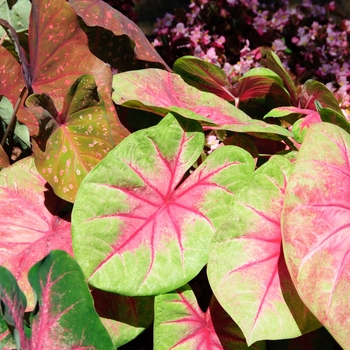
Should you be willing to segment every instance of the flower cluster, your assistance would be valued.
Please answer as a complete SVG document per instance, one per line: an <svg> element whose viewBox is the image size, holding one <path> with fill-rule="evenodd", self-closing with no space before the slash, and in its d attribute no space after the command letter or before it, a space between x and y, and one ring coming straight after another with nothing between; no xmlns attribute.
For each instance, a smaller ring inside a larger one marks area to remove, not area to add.
<svg viewBox="0 0 350 350"><path fill-rule="evenodd" d="M349 82L350 48L349 44L350 32L350 20L345 18L342 12L338 10L334 1L324 6L314 4L309 0L303 0L301 6L290 6L287 0L276 1L268 5L254 0L192 0L188 12L176 10L174 14L167 13L163 19L159 19L154 32L155 36L153 44L170 66L179 57L188 54L201 58L222 67L234 84L249 69L263 65L263 54L266 47L271 48L277 53L283 64L290 72L297 84L302 84L308 79L316 79L326 84L328 88L334 92L342 107L348 115L350 111Z"/></svg>

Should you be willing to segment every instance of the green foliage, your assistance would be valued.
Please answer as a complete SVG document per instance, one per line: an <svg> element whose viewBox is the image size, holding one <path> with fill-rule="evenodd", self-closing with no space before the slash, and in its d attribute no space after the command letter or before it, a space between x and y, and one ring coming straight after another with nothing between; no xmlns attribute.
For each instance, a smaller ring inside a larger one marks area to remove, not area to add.
<svg viewBox="0 0 350 350"><path fill-rule="evenodd" d="M233 86L219 67L189 56L176 60L173 72L149 43L139 28L115 9L100 0L33 0L27 42L14 56L5 46L0 46L0 94L2 98L0 105L2 139L0 152L0 349L113 349L130 342L154 323L154 349L253 349L294 348L322 349L322 341L329 347L338 343L347 350L350 334L348 292L350 285L348 255L349 250L350 126L332 93L321 83L310 79L302 86L296 86L277 56L269 50L266 55L266 66L250 70ZM19 0L3 17L7 19L21 5ZM10 21L10 31L16 33L19 27Z"/></svg>

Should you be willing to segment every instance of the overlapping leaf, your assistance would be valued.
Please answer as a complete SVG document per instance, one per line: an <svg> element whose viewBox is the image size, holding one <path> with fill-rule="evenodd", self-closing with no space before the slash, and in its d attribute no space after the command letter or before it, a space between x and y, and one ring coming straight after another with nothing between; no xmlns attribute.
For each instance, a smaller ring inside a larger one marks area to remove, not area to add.
<svg viewBox="0 0 350 350"><path fill-rule="evenodd" d="M287 187L283 212L283 242L287 265L294 283L302 300L319 320L329 331L342 347L348 348L350 335L349 302L346 292L350 285L350 262L349 258L350 244L349 238L350 222L350 168L349 164L350 154L350 136L345 131L334 125L326 123L319 123L311 127L306 136L297 159L296 165Z"/></svg>
<svg viewBox="0 0 350 350"><path fill-rule="evenodd" d="M251 99L258 98L265 98L268 94L272 98L276 99L281 105L290 104L290 97L288 92L283 86L282 79L275 73L273 71L266 68L254 68L247 72L243 77L239 79L239 82L237 86L234 90L234 93L241 102Z"/></svg>
<svg viewBox="0 0 350 350"><path fill-rule="evenodd" d="M282 209L285 189L292 166L293 159L288 159L281 156L277 156L272 158L247 179L246 186L236 195L228 216L214 237L211 245L208 266L208 275L211 286L219 302L240 327L245 335L249 345L258 340L267 339L281 339L294 337L319 327L319 323L306 308L300 299L289 275L281 249L281 240L280 217Z"/></svg>
<svg viewBox="0 0 350 350"><path fill-rule="evenodd" d="M84 21L89 26L98 26L106 29L112 32L117 36L127 35L133 42L124 42L124 45L131 46L134 50L137 59L150 62L156 62L161 64L170 70L170 69L151 44L142 31L137 25L121 13L102 0L69 0L69 2L77 13ZM118 52L120 53L122 49L122 43L120 41L120 47L115 47L113 53L115 57L113 58L118 60Z"/></svg>
<svg viewBox="0 0 350 350"><path fill-rule="evenodd" d="M11 54L0 44L0 61L1 59L0 68L1 83L0 86L0 94L6 97L12 104L14 107L20 95L22 90L26 85L23 77L22 70L21 66ZM35 117L31 114L26 111L23 105L23 100L20 105L19 109L17 113L17 118L28 127L31 135L33 135L37 133L39 129L38 123Z"/></svg>
<svg viewBox="0 0 350 350"><path fill-rule="evenodd" d="M81 29L74 11L66 0L33 0L29 32L30 66L33 90L37 94L45 93L49 94L53 100L58 111L62 110L65 98L70 88L77 78L85 74L90 74L94 76L100 94L104 102L112 131L113 138L116 144L128 134L124 127L120 125L110 97L111 89L112 74L109 66L101 61L90 52L86 35Z"/></svg>
<svg viewBox="0 0 350 350"><path fill-rule="evenodd" d="M154 297L126 297L113 293L106 292L98 289L95 289L91 291L94 301L94 306L103 324L108 331L113 341L115 347L121 346L129 342L151 325L154 317Z"/></svg>
<svg viewBox="0 0 350 350"><path fill-rule="evenodd" d="M188 84L195 87L200 90L210 92L228 101L234 101L235 98L230 91L230 84L225 72L220 67L198 58L191 56L186 56L180 58L175 61L173 69L175 73L179 74L184 80Z"/></svg>
<svg viewBox="0 0 350 350"><path fill-rule="evenodd" d="M317 81L309 79L311 80L306 81L302 89L300 96L300 104L302 108L308 109L312 109L316 110L315 101L318 101L323 107L327 107L332 109L336 111L341 114L343 114L339 106L339 103L335 97L329 89L323 84Z"/></svg>
<svg viewBox="0 0 350 350"><path fill-rule="evenodd" d="M248 350L245 339L238 327L221 307L214 298L206 312L202 312L198 304L195 296L190 287L187 285L173 292L156 296L155 301L154 342L154 350L167 349L191 349L195 350L227 349ZM266 347L261 343L248 349L262 350Z"/></svg>
<svg viewBox="0 0 350 350"><path fill-rule="evenodd" d="M292 105L296 106L298 102L298 96L295 85L292 80L291 78L283 66L283 65L276 53L275 53L271 50L269 50L267 54L266 61L266 67L274 72L282 79L284 86L288 92L289 93Z"/></svg>
<svg viewBox="0 0 350 350"><path fill-rule="evenodd" d="M180 185L182 178L201 153L204 143L204 136L197 122L178 117L179 121L170 114L156 126L133 133L113 150L92 171L84 180L79 191L73 210L73 239L74 253L91 285L101 289L125 295L153 295L173 290L185 284L197 274L207 261L208 247L215 229L224 215L220 205L224 205L231 201L232 194L240 185L246 174L253 171L254 161L246 151L235 147L227 146L217 150L187 179Z"/></svg>
<svg viewBox="0 0 350 350"><path fill-rule="evenodd" d="M121 73L113 76L113 86L114 90L112 97L115 103L123 106L150 111L163 116L170 112L178 113L184 117L200 121L205 125L210 125L212 127L241 132L271 133L281 135L292 136L287 130L276 125L271 125L258 120L254 120L225 100L208 92L203 92L185 83L179 75L161 70L157 69L149 69L141 71Z"/></svg>
<svg viewBox="0 0 350 350"><path fill-rule="evenodd" d="M28 98L26 103L37 115L41 130L40 134L36 137L33 149L35 154L36 166L42 175L50 184L57 195L68 201L73 202L81 182L86 175L114 146L109 123L104 102L99 94L93 77L89 75L82 75L73 85L68 93L61 113L57 112L51 99L46 95L32 95Z"/></svg>
<svg viewBox="0 0 350 350"><path fill-rule="evenodd" d="M28 297L28 308L33 308L34 298L27 279L27 272L31 266L53 249L63 249L71 253L71 246L70 223L58 217L59 203L58 199L47 186L46 182L38 173L35 167L33 158L27 158L5 169L0 172L0 247L1 251L0 264L10 270L16 278L20 287Z"/></svg>
<svg viewBox="0 0 350 350"><path fill-rule="evenodd" d="M75 260L64 251L55 250L31 268L29 272L28 278L35 292L38 299L38 310L31 318L32 323L31 326L32 333L31 338L31 349L53 349L51 350L72 349L111 350L115 349L109 336L94 309L93 300L80 267Z"/></svg>

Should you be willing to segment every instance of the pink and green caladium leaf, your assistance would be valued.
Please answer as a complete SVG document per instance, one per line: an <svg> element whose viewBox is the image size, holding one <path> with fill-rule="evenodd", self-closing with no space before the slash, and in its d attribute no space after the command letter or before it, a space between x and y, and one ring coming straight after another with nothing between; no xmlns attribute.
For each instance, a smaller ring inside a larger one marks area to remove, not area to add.
<svg viewBox="0 0 350 350"><path fill-rule="evenodd" d="M31 349L50 349L54 350L69 349L81 349L104 350L115 349L108 333L102 324L94 308L92 297L80 267L74 259L64 251L58 250L54 250L30 269L28 276L31 285L37 297L38 302L38 306L32 314L31 319Z"/></svg>
<svg viewBox="0 0 350 350"><path fill-rule="evenodd" d="M271 50L269 50L266 57L266 64L267 68L273 71L282 79L284 86L288 92L291 100L291 104L295 106L298 104L298 96L296 88L290 76L283 66L283 65L280 59L277 54L276 54Z"/></svg>
<svg viewBox="0 0 350 350"><path fill-rule="evenodd" d="M174 112L179 114L186 118L194 119L199 121L208 128L222 129L240 132L245 132L268 133L289 136L293 135L287 130L278 126L265 123L259 120L252 119L247 115L231 104L223 99L211 93L201 91L187 84L178 74L172 73L157 69L149 69L137 71L127 72L114 75L113 82L114 91L112 95L112 99L116 104L128 107L152 112L164 116L169 112Z"/></svg>
<svg viewBox="0 0 350 350"><path fill-rule="evenodd" d="M52 187L58 196L70 202L74 202L80 183L87 174L114 146L111 130L104 103L98 92L93 76L89 75L80 76L70 89L66 97L62 112L57 112L53 102L49 96L45 94L29 96L25 104L37 115L40 126L40 134L34 138L33 147L36 165L39 171Z"/></svg>
<svg viewBox="0 0 350 350"><path fill-rule="evenodd" d="M226 146L213 152L182 184L183 177L202 152L204 144L204 136L198 122L168 114L159 124L153 127L133 133L108 154L87 176L80 187L72 214L73 225L72 229L74 253L89 283L96 288L130 296L154 295L173 290L185 284L195 276L207 262L209 243L224 214L220 206L231 201L232 194L254 168L254 161L247 151L233 146Z"/></svg>
<svg viewBox="0 0 350 350"><path fill-rule="evenodd" d="M25 333L25 329L26 325L24 323L23 317L26 307L26 300L25 296L19 287L14 276L9 270L2 266L0 266L0 300L1 304L0 315L0 325L1 329L0 338L0 348L2 349L13 342L12 333L9 331L11 326L17 334L16 344L18 349L29 350L29 340Z"/></svg>
<svg viewBox="0 0 350 350"><path fill-rule="evenodd" d="M103 324L109 333L115 347L121 346L129 342L135 338L147 328L151 325L154 317L154 297L127 297L97 289L93 289L91 293L94 300L94 306Z"/></svg>
<svg viewBox="0 0 350 350"><path fill-rule="evenodd" d="M300 106L303 108L316 110L315 101L317 101L324 107L330 108L336 111L341 114L343 114L339 106L339 103L331 91L323 84L317 81L311 79L306 81L304 85L300 94Z"/></svg>
<svg viewBox="0 0 350 350"><path fill-rule="evenodd" d="M35 93L39 94L46 93L50 95L58 111L62 111L65 98L72 85L81 75L90 74L94 76L99 93L104 102L114 142L117 143L129 134L119 122L110 96L111 92L112 75L110 67L90 52L86 35L81 29L75 12L69 3L64 0L33 0L29 31L30 68L32 80L32 86Z"/></svg>
<svg viewBox="0 0 350 350"><path fill-rule="evenodd" d="M347 348L349 344L350 332L349 305L348 291L350 287L349 259L350 243L349 239L350 221L350 168L349 164L350 152L350 135L337 126L326 123L320 123L312 126L307 133L297 158L294 171L287 186L282 217L283 246L286 258L287 265L294 283L302 300L342 347Z"/></svg>
<svg viewBox="0 0 350 350"><path fill-rule="evenodd" d="M266 68L254 68L249 71L241 78L240 78L237 86L234 90L234 93L238 100L242 102L250 99L259 98L264 98L268 95L277 100L280 105L286 105L290 104L290 97L288 92L283 86L282 79L275 73L271 70Z"/></svg>
<svg viewBox="0 0 350 350"><path fill-rule="evenodd" d="M293 168L294 157L275 156L253 173L246 181L246 185L235 195L233 203L226 219L213 238L209 253L208 272L209 281L215 295L220 303L242 330L247 340L248 346L261 339L280 339L296 337L320 327L319 323L305 306L299 297L288 272L281 247L282 240L281 236L280 219L283 203L285 189L291 172Z"/></svg>
<svg viewBox="0 0 350 350"><path fill-rule="evenodd" d="M235 98L230 91L231 87L226 74L221 68L211 63L192 56L185 56L176 60L173 67L174 72L180 75L185 82L190 85L193 86L202 91L210 92L228 101L234 101Z"/></svg>
<svg viewBox="0 0 350 350"><path fill-rule="evenodd" d="M0 251L0 264L10 270L17 280L20 287L27 296L29 309L34 308L34 297L27 279L27 274L31 266L48 254L51 249L62 249L72 254L70 222L64 220L58 216L61 202L55 195L46 182L39 174L36 168L32 157L27 157L0 172Z"/></svg>
<svg viewBox="0 0 350 350"><path fill-rule="evenodd" d="M245 350L249 349L264 350L265 348L263 341L256 346L247 347L244 336L238 327L221 307L214 298L206 312L202 311L197 302L195 295L188 284L175 291L156 296L155 301L154 342L154 350L166 349L183 350L189 349L198 350L204 349L208 350L229 349ZM220 328L224 325L224 329Z"/></svg>
<svg viewBox="0 0 350 350"><path fill-rule="evenodd" d="M131 47L134 51L137 59L150 62L158 62L169 70L170 69L165 62L151 44L143 32L136 24L121 13L105 2L101 0L69 0L69 2L74 9L78 16L80 16L88 26L92 27L97 26L104 28L112 32L117 36L127 36L131 39L123 43ZM116 46L113 51L114 59L118 61L123 59L120 55L125 48Z"/></svg>

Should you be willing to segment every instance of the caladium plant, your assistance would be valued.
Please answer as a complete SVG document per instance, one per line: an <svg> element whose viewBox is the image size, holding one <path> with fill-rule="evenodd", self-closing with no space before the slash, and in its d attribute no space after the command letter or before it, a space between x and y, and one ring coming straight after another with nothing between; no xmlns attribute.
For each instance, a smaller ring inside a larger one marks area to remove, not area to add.
<svg viewBox="0 0 350 350"><path fill-rule="evenodd" d="M151 326L149 348L159 349L334 349L337 345L349 350L349 262L349 171L350 126L332 93L318 81L308 81L302 86L296 86L273 51L266 54L264 67L251 70L232 87L221 68L193 57L182 57L176 61L172 70L155 51L139 28L119 12L100 0L19 0L15 5L0 7L0 18L6 32L6 45L0 45L0 105L2 136L0 151L0 349L95 349L132 348L140 333ZM23 27L11 17L19 8Z"/></svg>

